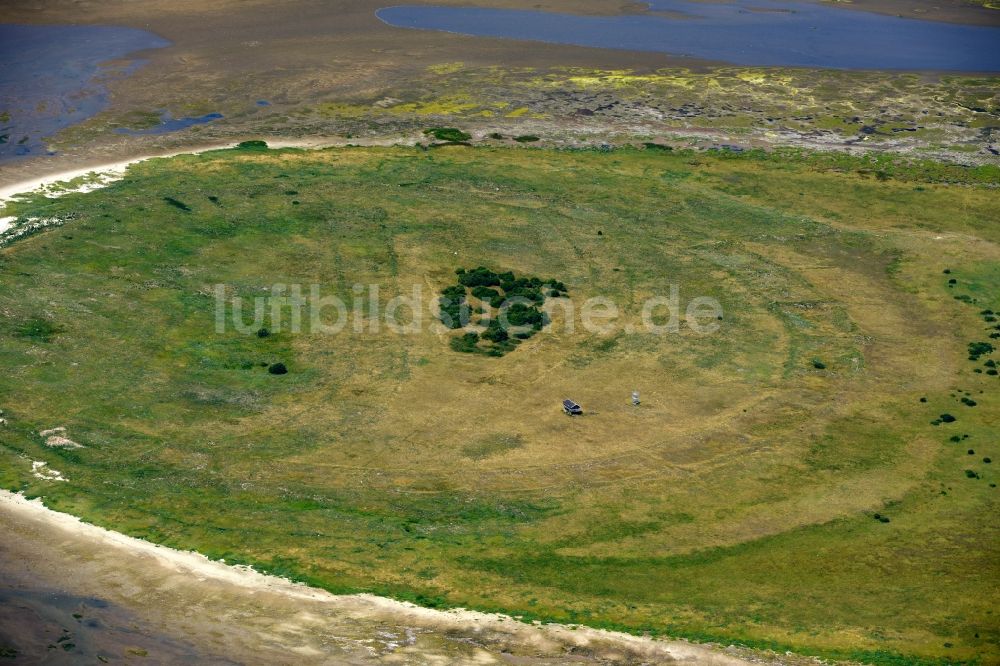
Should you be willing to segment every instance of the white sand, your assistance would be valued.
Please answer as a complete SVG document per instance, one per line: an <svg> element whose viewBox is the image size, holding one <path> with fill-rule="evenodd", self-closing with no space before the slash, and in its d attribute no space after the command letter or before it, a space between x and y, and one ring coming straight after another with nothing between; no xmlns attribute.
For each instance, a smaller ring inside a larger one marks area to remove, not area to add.
<svg viewBox="0 0 1000 666"><path fill-rule="evenodd" d="M168 157L188 153L195 153L232 147L236 144L227 144L194 151L182 151L157 155L151 155L100 165L65 171L0 187L0 207L4 206L13 197L18 194L45 191L51 198L72 192L92 191L121 178L130 165L157 157ZM88 180L74 188L52 188L59 183L63 184L82 176L89 176ZM12 220L17 218L0 218L0 220ZM5 229L0 228L0 233Z"/></svg>

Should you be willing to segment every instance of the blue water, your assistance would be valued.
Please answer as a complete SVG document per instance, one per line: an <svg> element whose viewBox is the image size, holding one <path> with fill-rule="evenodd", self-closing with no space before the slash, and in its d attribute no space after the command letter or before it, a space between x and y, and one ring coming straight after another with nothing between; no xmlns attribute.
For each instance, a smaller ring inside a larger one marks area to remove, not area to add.
<svg viewBox="0 0 1000 666"><path fill-rule="evenodd" d="M143 50L167 47L170 42L150 32L130 28L106 26L32 25L0 24L0 161L47 153L44 140L60 130L89 118L106 107L109 98L103 82L114 76L127 76L145 61L129 56ZM111 60L117 61L113 67L106 65Z"/></svg>
<svg viewBox="0 0 1000 666"><path fill-rule="evenodd" d="M118 128L114 130L115 133L132 135L139 135L162 134L179 130L196 125L205 124L224 117L221 113L211 113L201 116L193 117L173 118L169 111L161 111L161 122L153 127L140 129Z"/></svg>
<svg viewBox="0 0 1000 666"><path fill-rule="evenodd" d="M396 6L377 10L377 17L392 26L453 32L468 35L519 39L584 46L657 52L749 66L791 66L848 69L917 70L980 72L1000 72L1000 28L953 24L895 17L810 3L775 0L738 0L723 4L677 0L654 0L649 7L671 15L581 16L535 11L466 7L420 6Z"/></svg>

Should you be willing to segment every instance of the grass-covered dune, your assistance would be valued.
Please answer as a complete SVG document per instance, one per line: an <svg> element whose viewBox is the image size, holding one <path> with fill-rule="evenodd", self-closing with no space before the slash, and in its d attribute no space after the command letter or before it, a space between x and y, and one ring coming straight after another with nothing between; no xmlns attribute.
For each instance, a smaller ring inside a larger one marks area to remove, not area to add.
<svg viewBox="0 0 1000 666"><path fill-rule="evenodd" d="M1000 404L992 347L1000 301L1000 192L989 184L943 185L901 172L878 177L841 159L833 171L805 161L648 150L588 152L452 147L436 149L231 150L138 163L121 181L91 193L21 198L3 214L58 222L0 249L0 481L87 520L164 544L248 563L337 591L367 590L426 603L503 610L521 616L784 649L882 663L995 662L1000 656L997 616L998 477ZM416 335L349 326L337 335L288 332L266 312L267 335L215 329L215 285L224 284L227 298L265 295L275 283L313 285L352 304L356 285L378 285L381 304L420 285L428 304L455 281L455 268L479 266L562 281L576 307L598 295L616 302L622 314L606 334L568 329L560 318L503 358L457 353L428 319ZM716 299L724 309L717 332L653 334L639 325L643 302L678 285L681 308L698 295ZM563 416L559 402L568 396L585 406L584 417Z"/></svg>

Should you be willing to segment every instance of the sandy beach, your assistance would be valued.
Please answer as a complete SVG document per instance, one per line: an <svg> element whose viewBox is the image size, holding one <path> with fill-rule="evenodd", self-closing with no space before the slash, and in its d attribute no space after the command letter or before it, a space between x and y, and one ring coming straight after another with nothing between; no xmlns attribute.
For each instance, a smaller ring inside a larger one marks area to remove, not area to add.
<svg viewBox="0 0 1000 666"><path fill-rule="evenodd" d="M680 663L725 666L777 662L749 656L738 650L645 638L581 627L526 625L506 616L462 610L438 611L371 595L336 595L248 569L210 560L197 553L174 550L94 526L8 491L0 491L0 524L7 535L0 547L1 647L16 650L20 663L78 663L83 659L147 656L152 664L195 658L201 663L248 663L365 664L369 663L588 664Z"/></svg>
<svg viewBox="0 0 1000 666"><path fill-rule="evenodd" d="M172 157L185 154L198 154L211 151L235 148L239 142L229 142L194 147L166 152L146 154L128 159L63 170L7 184L0 184L0 213L7 203L17 195L35 192L45 192L51 198L74 192L90 191L121 178L130 166L151 159ZM352 145L365 146L414 145L422 138L418 134L413 136L347 140L340 138L323 138L296 140L273 138L264 139L270 149L290 148L317 149ZM16 218L0 215L0 234L4 231ZM75 186L67 186L69 182L85 176L85 181Z"/></svg>

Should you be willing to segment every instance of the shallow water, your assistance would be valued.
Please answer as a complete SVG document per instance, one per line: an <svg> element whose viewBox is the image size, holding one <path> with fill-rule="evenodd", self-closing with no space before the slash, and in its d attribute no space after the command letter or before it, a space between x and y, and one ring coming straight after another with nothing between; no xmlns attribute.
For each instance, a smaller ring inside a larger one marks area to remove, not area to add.
<svg viewBox="0 0 1000 666"><path fill-rule="evenodd" d="M142 65L145 61L130 56L140 51L166 47L170 42L148 31L111 26L30 25L0 24L0 161L19 157L46 154L44 139L67 127L91 117L107 106L108 98L104 82L113 77L126 76Z"/></svg>
<svg viewBox="0 0 1000 666"><path fill-rule="evenodd" d="M820 67L842 69L1000 71L1000 28L943 23L882 15L809 3L774 0L737 0L731 3L709 3L684 0L658 0L648 3L653 13L621 16L579 16L547 12L468 7L398 6L377 10L377 17L392 26L453 32L468 35L521 39L584 46L658 52L743 65Z"/></svg>
<svg viewBox="0 0 1000 666"><path fill-rule="evenodd" d="M208 123L224 117L219 113L211 113L195 117L191 117L173 118L169 111L161 111L161 122L153 127L138 129L120 128L114 129L115 133L134 135L163 134L187 128L193 126Z"/></svg>

